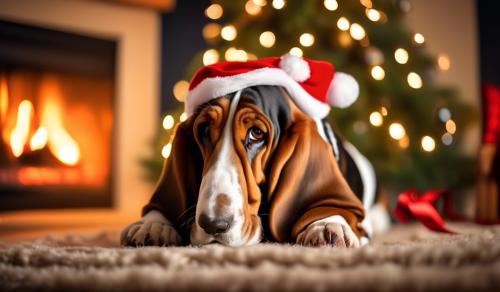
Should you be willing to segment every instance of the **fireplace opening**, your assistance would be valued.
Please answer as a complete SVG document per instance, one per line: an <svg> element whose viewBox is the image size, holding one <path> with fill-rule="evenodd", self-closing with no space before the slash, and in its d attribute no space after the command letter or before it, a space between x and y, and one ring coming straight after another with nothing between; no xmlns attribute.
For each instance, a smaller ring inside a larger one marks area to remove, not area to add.
<svg viewBox="0 0 500 292"><path fill-rule="evenodd" d="M58 208L112 207L113 141L116 41L107 40L5 21L0 21L0 211L25 209Z"/></svg>

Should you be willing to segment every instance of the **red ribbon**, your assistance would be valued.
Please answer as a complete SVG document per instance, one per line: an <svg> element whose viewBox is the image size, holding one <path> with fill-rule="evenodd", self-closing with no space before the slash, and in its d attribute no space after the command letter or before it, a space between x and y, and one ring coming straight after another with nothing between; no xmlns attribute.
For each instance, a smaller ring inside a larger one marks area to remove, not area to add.
<svg viewBox="0 0 500 292"><path fill-rule="evenodd" d="M414 188L399 195L397 205L394 211L394 215L397 220L403 223L406 223L415 218L428 228L434 231L452 234L456 234L456 232L445 227L446 223L436 208L436 204L439 199L443 197L443 214L449 219L455 221L465 221L464 217L456 213L453 207L452 195L449 191L435 190L431 190L420 196Z"/></svg>
<svg viewBox="0 0 500 292"><path fill-rule="evenodd" d="M495 144L500 142L500 87L492 84L485 84L483 87L483 104L484 114L483 137L483 143L490 144Z"/></svg>

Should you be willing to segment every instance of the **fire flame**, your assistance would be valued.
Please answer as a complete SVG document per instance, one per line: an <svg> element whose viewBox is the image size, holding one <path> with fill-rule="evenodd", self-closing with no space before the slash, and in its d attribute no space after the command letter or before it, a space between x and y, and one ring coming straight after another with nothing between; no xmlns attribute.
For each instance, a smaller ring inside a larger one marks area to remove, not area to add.
<svg viewBox="0 0 500 292"><path fill-rule="evenodd" d="M6 120L7 111L8 107L8 92L7 81L5 77L0 78L0 126L4 124Z"/></svg>
<svg viewBox="0 0 500 292"><path fill-rule="evenodd" d="M52 153L62 162L69 165L74 165L79 161L80 153L78 145L64 128L61 122L61 112L59 106L52 100L47 102L44 109L42 119L42 123L46 128L48 132L48 146Z"/></svg>
<svg viewBox="0 0 500 292"><path fill-rule="evenodd" d="M53 79L48 78L43 81L41 93L44 99L44 104L42 108L41 125L47 130L48 142L48 146L50 150L58 160L68 165L74 165L80 160L80 150L77 143L65 129L62 123L62 109L61 107L62 95L57 81Z"/></svg>
<svg viewBox="0 0 500 292"><path fill-rule="evenodd" d="M24 146L28 138L33 110L33 106L31 102L27 100L23 100L19 105L16 125L11 134L10 138L10 142L13 154L15 157L19 157L24 151Z"/></svg>
<svg viewBox="0 0 500 292"><path fill-rule="evenodd" d="M48 141L48 134L47 130L43 127L40 127L35 133L32 137L30 143L30 149L33 151L39 150L44 148L46 145Z"/></svg>
<svg viewBox="0 0 500 292"><path fill-rule="evenodd" d="M80 159L80 150L77 143L66 130L63 124L63 119L62 96L57 79L45 78L42 83L40 94L41 94L41 113L40 126L30 138L30 128L34 113L32 101L26 100L21 101L18 107L16 122L14 127L7 137L11 147L14 157L20 157L25 150L25 146L29 143L29 150L33 151L42 149L47 146L50 151L58 160L67 165L74 165L78 163ZM3 123L7 114L8 96L8 90L6 81L3 77L0 81L0 127Z"/></svg>

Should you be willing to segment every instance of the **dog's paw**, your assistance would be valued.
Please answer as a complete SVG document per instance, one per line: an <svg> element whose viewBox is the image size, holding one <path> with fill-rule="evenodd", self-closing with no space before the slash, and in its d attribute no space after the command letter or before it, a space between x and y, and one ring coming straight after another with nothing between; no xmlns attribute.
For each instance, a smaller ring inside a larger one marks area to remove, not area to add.
<svg viewBox="0 0 500 292"><path fill-rule="evenodd" d="M128 226L121 232L121 245L126 246L170 246L175 245L173 246L181 245L182 242L179 234L175 229L163 216L159 217L148 213L143 219Z"/></svg>
<svg viewBox="0 0 500 292"><path fill-rule="evenodd" d="M324 246L331 246L340 247L355 248L360 246L360 241L349 226L350 225L333 222L329 222L321 220L311 224L297 236L296 242L301 245L317 247Z"/></svg>

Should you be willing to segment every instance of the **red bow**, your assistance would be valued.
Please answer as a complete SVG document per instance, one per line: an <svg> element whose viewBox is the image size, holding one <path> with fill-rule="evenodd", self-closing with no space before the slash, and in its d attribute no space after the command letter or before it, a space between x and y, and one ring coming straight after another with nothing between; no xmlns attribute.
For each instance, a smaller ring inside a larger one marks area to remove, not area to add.
<svg viewBox="0 0 500 292"><path fill-rule="evenodd" d="M415 218L425 226L434 231L455 234L457 233L445 227L446 223L437 210L435 205L440 198L443 198L443 214L449 219L455 221L463 221L464 217L458 214L454 211L451 193L447 191L433 190L427 192L420 196L416 190L412 189L400 194L398 200L394 213L395 218L401 222L406 223Z"/></svg>
<svg viewBox="0 0 500 292"><path fill-rule="evenodd" d="M483 92L484 98L483 102L484 114L483 139L483 143L489 144L493 144L500 143L500 86L489 84L485 84L483 87Z"/></svg>

